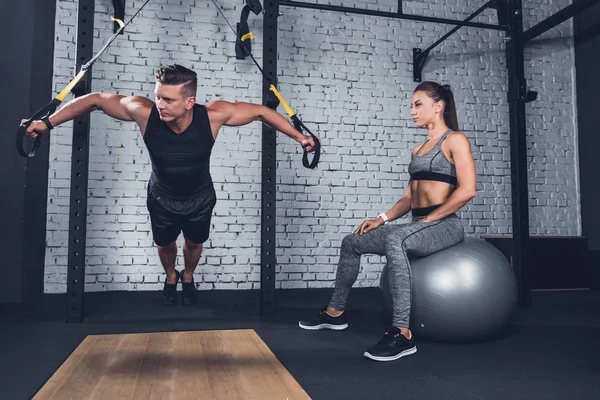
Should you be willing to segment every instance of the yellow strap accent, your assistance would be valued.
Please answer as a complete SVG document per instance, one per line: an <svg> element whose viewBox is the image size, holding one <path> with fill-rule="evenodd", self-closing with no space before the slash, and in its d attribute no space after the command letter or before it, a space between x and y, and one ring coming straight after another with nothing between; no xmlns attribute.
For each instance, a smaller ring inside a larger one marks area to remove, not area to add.
<svg viewBox="0 0 600 400"><path fill-rule="evenodd" d="M250 39L254 39L254 36L252 32L250 32L246 34L241 37L241 40L242 42L249 38Z"/></svg>
<svg viewBox="0 0 600 400"><path fill-rule="evenodd" d="M120 25L120 28L124 28L125 24L120 19L113 17L111 17L111 21L112 20L116 22Z"/></svg>
<svg viewBox="0 0 600 400"><path fill-rule="evenodd" d="M56 98L57 99L61 101L63 101L73 88L85 74L87 72L85 71L80 71L77 75L63 90Z"/></svg>
<svg viewBox="0 0 600 400"><path fill-rule="evenodd" d="M282 105L290 117L293 117L295 114L279 93L273 84L270 85L270 90L274 92L275 95L279 100Z"/></svg>

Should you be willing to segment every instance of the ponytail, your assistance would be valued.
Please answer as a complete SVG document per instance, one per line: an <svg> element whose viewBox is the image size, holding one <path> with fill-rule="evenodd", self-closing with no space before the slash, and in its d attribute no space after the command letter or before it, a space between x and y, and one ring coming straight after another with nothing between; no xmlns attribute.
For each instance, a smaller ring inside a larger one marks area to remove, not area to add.
<svg viewBox="0 0 600 400"><path fill-rule="evenodd" d="M444 101L444 113L443 115L445 124L454 131L458 131L458 121L454 97L450 85L441 85L437 83L429 81L425 81L418 85L414 92L421 91L425 92L426 94L436 102L440 101Z"/></svg>
<svg viewBox="0 0 600 400"><path fill-rule="evenodd" d="M444 121L448 127L454 131L458 131L458 120L456 110L455 102L453 93L449 85L443 85L442 87L445 93Z"/></svg>

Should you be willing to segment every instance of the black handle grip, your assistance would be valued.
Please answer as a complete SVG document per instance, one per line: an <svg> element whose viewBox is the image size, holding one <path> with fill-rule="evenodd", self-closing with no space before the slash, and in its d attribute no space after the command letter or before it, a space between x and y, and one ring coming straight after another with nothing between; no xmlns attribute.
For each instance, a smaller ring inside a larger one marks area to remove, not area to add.
<svg viewBox="0 0 600 400"><path fill-rule="evenodd" d="M53 113L61 102L61 101L55 98L48 104L39 110L30 118L22 124L20 125L16 134L16 146L17 150L21 156L27 158L35 156L41 143L41 136L39 135L33 140L26 137L26 130L33 121L41 119Z"/></svg>
<svg viewBox="0 0 600 400"><path fill-rule="evenodd" d="M309 153L305 148L302 161L303 162L303 166L310 169L314 169L318 165L320 158L320 153L321 145L318 139L302 122L295 114L292 118L293 124L296 129L301 132L305 131L309 133L313 139L315 144L314 149L314 155L312 161L308 162L308 155Z"/></svg>

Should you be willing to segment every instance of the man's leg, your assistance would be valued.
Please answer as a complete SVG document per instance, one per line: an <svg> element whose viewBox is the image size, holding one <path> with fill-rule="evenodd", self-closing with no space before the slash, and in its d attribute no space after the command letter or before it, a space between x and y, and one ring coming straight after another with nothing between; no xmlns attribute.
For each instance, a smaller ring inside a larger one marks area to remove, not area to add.
<svg viewBox="0 0 600 400"><path fill-rule="evenodd" d="M177 304L177 285L179 276L175 268L177 253L177 245L175 241L172 241L169 245L161 246L157 244L159 257L166 274L166 278L162 293L162 304L165 306L172 306Z"/></svg>
<svg viewBox="0 0 600 400"><path fill-rule="evenodd" d="M183 247L184 261L185 267L183 274L182 282L189 283L193 281L193 275L202 254L203 249L203 245L191 241L188 237L184 235L185 241Z"/></svg>
<svg viewBox="0 0 600 400"><path fill-rule="evenodd" d="M154 198L153 194L149 190L147 204L150 217L153 237L158 249L158 254L166 276L162 294L162 304L169 306L177 304L177 296L176 291L177 287L178 275L175 269L177 254L177 246L176 241L180 231L176 220L170 211L166 209Z"/></svg>
<svg viewBox="0 0 600 400"><path fill-rule="evenodd" d="M184 233L184 237L185 241L183 247L184 260L185 268L182 274L182 301L184 305L189 306L195 305L197 302L196 289L193 277L194 272L197 266L202 253L203 247L202 243L197 243L192 240Z"/></svg>
<svg viewBox="0 0 600 400"><path fill-rule="evenodd" d="M178 277L177 272L175 268L177 253L177 245L175 241L166 246L158 246L158 254L161 262L166 274L166 282L169 284L176 284ZM185 246L184 248L184 255L185 253Z"/></svg>
<svg viewBox="0 0 600 400"><path fill-rule="evenodd" d="M214 192L210 192L205 196L201 196L195 199L186 216L183 223L182 228L185 241L183 249L185 269L182 275L183 301L183 305L193 305L197 303L196 288L193 277L194 272L197 266L203 251L203 243L209 239L210 231L212 212L216 202L216 196Z"/></svg>

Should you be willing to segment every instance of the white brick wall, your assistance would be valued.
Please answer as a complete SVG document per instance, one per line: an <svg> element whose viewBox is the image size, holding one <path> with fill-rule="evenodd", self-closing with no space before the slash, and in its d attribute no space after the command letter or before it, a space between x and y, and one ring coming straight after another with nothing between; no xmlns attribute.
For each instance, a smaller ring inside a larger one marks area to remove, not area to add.
<svg viewBox="0 0 600 400"><path fill-rule="evenodd" d="M388 209L404 192L411 149L425 138L425 132L414 128L408 117L412 89L412 47L427 47L452 26L282 7L279 22L279 87L286 100L323 139L323 152L318 170L303 169L300 148L283 134L278 137L277 287L332 287L342 238L362 221ZM151 1L93 68L93 90L152 96L154 68L164 63L180 62L199 74L198 102L218 98L234 101L261 102L261 77L251 60L235 60L233 35L209 0ZM143 142L134 124L115 121L100 113L93 113L91 133L86 291L161 289L162 271L151 237L145 201L150 164ZM510 233L511 224L507 86L503 33L464 27L433 51L423 71L424 79L448 82L455 91L460 125L472 144L479 180L477 198L460 212L469 235ZM570 23L566 23L527 47L527 74L531 88L540 92L538 101L528 105L528 146L530 150L531 234L576 235L580 230L573 86L573 61ZM196 281L201 289L257 289L260 276L260 125L256 123L242 128L223 128L214 149L211 166L218 197L211 236L197 271ZM52 132L45 291L64 292L67 260L71 125L67 123ZM72 78L75 49L77 3L73 0L58 0L55 60L55 90L59 90ZM461 19L480 6L483 1L454 1L446 2L404 1L405 13ZM97 0L94 49L98 49L112 34L111 1ZM564 0L550 4L546 1L526 2L525 25L530 26L570 3ZM378 283L382 257L367 256L356 286L372 286ZM262 54L262 19L252 14L249 24L256 36L252 50L260 63ZM237 22L244 1L218 0L230 21ZM397 0L357 2L361 7L395 12ZM477 21L496 23L495 12L487 10ZM143 2L129 1L126 9L127 20Z"/></svg>

